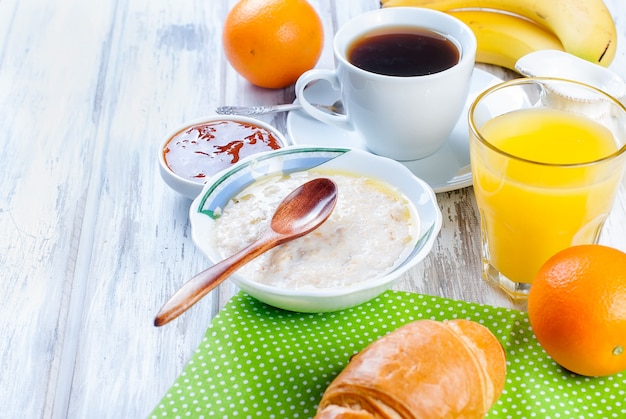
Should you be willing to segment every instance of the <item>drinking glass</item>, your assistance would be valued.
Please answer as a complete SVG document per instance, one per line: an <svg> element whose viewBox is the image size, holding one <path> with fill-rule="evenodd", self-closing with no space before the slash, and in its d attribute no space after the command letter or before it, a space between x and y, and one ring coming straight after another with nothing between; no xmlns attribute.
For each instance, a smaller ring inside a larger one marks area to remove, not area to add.
<svg viewBox="0 0 626 419"><path fill-rule="evenodd" d="M505 82L488 89L476 98L469 110L470 153L474 190L480 215L481 229L483 278L505 292L515 301L524 301L538 269L556 252L571 246L598 242L603 224L609 214L620 185L624 171L626 156L626 108L617 100L596 88L572 81L550 78L525 78Z"/></svg>

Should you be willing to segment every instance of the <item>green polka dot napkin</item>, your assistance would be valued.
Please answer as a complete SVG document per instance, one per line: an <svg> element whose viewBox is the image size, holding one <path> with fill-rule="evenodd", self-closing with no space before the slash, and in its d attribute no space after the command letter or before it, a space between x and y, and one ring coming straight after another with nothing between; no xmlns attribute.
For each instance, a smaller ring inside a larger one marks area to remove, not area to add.
<svg viewBox="0 0 626 419"><path fill-rule="evenodd" d="M464 318L476 321L486 326L499 338L507 353L507 383L499 400L488 414L488 418L626 418L626 375L618 374L603 378L587 378L568 373L555 364L540 347L531 331L526 313L512 310L404 292L388 291L379 297L360 306L334 313L310 314L287 312L267 306L243 293L237 294L213 320L201 344L182 373L151 414L151 418L311 418L326 387L354 355L374 340L402 325L418 319L442 320Z"/></svg>

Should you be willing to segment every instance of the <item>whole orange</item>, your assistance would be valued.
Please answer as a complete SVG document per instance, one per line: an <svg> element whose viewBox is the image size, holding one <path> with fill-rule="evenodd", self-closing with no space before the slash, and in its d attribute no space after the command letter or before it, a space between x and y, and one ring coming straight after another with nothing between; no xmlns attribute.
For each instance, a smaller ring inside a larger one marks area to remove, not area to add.
<svg viewBox="0 0 626 419"><path fill-rule="evenodd" d="M531 286L528 299L528 312L530 322L538 341L555 362L575 373L587 376L605 376L626 370L626 253L610 247L592 244L570 247L556 254L541 267Z"/></svg>
<svg viewBox="0 0 626 419"><path fill-rule="evenodd" d="M293 84L302 73L314 67L318 60L323 46L323 29L321 21L315 9L305 0L240 0L228 14L224 25L222 41L226 57L235 70L254 85L267 88L281 88Z"/></svg>

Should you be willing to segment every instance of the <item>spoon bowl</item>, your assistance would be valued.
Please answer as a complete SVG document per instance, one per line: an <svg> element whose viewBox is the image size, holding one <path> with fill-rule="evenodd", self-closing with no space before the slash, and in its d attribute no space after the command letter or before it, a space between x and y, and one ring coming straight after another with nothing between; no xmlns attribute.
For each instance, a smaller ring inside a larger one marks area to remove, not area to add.
<svg viewBox="0 0 626 419"><path fill-rule="evenodd" d="M290 193L281 203L277 208L275 213L271 220L271 229L275 232L287 236L289 241L308 233L322 224L330 215L335 206L337 198L337 186L332 180L325 178L319 178L307 182Z"/></svg>
<svg viewBox="0 0 626 419"><path fill-rule="evenodd" d="M305 183L290 193L278 206L271 220L270 227L255 241L235 254L221 261L196 275L173 295L160 310L154 321L155 326L165 325L183 313L232 274L236 270L256 257L269 250L281 244L298 238L314 230L327 220L335 206L337 198L337 186L332 180L325 178L318 178Z"/></svg>

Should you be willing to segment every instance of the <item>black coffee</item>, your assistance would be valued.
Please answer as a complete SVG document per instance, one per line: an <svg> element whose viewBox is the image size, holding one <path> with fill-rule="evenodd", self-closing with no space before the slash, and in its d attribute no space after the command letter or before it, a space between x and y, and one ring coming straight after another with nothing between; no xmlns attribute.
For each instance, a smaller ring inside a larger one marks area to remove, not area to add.
<svg viewBox="0 0 626 419"><path fill-rule="evenodd" d="M367 71L384 75L409 77L427 75L443 71L459 63L460 53L454 42L441 34L427 29L405 28L397 27L380 31L368 33L352 43L349 47L347 53L348 61L360 68Z"/></svg>

